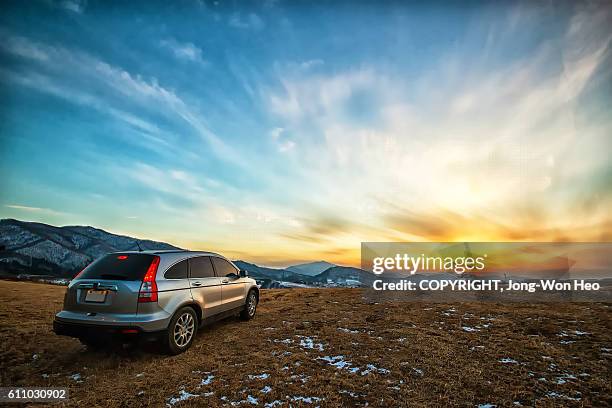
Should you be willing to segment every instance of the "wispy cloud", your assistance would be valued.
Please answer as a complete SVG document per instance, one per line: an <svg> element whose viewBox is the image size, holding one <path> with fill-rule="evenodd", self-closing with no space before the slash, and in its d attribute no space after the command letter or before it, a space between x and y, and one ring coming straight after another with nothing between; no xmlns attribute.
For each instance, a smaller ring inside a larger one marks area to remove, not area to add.
<svg viewBox="0 0 612 408"><path fill-rule="evenodd" d="M238 12L230 17L229 22L229 26L240 29L259 30L263 29L265 26L265 24L261 17L254 13L251 13L243 15Z"/></svg>
<svg viewBox="0 0 612 408"><path fill-rule="evenodd" d="M172 119L182 121L192 127L203 140L207 141L214 152L224 160L240 164L241 162L233 150L217 135L208 127L201 115L172 90L160 85L156 77L147 80L140 76L108 63L82 51L35 42L21 36L9 36L0 47L12 54L36 60L44 64L45 69L18 72L5 71L3 77L26 85L39 86L40 91L49 92L57 96L63 95L68 100L72 99L74 102L100 106L108 106L108 99L100 104L98 95L101 89L114 98L127 99L145 109L155 111L159 114L168 116ZM80 91L74 80L76 78L96 85L86 91ZM55 72L53 76L48 74L49 68Z"/></svg>
<svg viewBox="0 0 612 408"><path fill-rule="evenodd" d="M47 208L28 206L24 205L10 204L6 204L5 207L11 209L29 213L35 213L49 215L53 216L62 215L66 215L66 213L53 210L54 209Z"/></svg>
<svg viewBox="0 0 612 408"><path fill-rule="evenodd" d="M312 75L303 71L289 71L287 76L281 73L280 81L282 85L282 92L267 92L269 106L272 112L286 119L297 121L305 117L309 119L326 117L332 114L338 114L339 110L344 106L346 101L361 90L376 92L384 78L378 75L371 69L358 69L333 75L317 74Z"/></svg>
<svg viewBox="0 0 612 408"><path fill-rule="evenodd" d="M171 39L165 39L160 41L160 46L165 49L171 51L176 58L180 60L195 62L202 64L206 64L206 62L202 56L202 50L191 42L187 42L183 43L179 42L174 39L170 38Z"/></svg>
<svg viewBox="0 0 612 408"><path fill-rule="evenodd" d="M77 13L80 14L84 12L87 5L87 0L63 0L58 3L60 7L71 12Z"/></svg>
<svg viewBox="0 0 612 408"><path fill-rule="evenodd" d="M289 139L286 130L283 128L275 128L270 131L271 137L276 144L279 152L285 153L290 151L294 149L296 145L295 141Z"/></svg>

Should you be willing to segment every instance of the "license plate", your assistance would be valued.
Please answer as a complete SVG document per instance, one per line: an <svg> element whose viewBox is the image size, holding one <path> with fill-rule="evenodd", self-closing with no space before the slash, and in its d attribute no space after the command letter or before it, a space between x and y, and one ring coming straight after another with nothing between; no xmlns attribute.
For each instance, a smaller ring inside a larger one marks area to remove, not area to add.
<svg viewBox="0 0 612 408"><path fill-rule="evenodd" d="M90 302L102 303L105 302L107 291L105 290L95 290L92 289L88 290L85 297L85 301Z"/></svg>

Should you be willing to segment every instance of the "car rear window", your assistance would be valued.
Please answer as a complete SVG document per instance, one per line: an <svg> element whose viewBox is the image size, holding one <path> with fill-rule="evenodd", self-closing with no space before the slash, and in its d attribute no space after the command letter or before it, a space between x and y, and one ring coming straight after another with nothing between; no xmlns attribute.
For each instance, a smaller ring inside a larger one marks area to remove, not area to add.
<svg viewBox="0 0 612 408"><path fill-rule="evenodd" d="M98 259L88 266L79 277L81 279L94 279L115 280L138 281L142 280L155 255L143 254L116 254L109 254Z"/></svg>

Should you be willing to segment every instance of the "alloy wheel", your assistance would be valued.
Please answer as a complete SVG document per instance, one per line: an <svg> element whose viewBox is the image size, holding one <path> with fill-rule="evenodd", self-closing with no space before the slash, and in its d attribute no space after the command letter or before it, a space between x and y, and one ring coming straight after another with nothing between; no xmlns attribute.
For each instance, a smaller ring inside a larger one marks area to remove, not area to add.
<svg viewBox="0 0 612 408"><path fill-rule="evenodd" d="M256 301L256 297L255 293L251 292L251 293L249 296L248 309L248 313L250 317L254 316L256 308L257 303Z"/></svg>
<svg viewBox="0 0 612 408"><path fill-rule="evenodd" d="M192 314L188 313L183 313L177 320L174 329L174 340L178 347L185 347L191 340L193 336L195 328L195 322Z"/></svg>

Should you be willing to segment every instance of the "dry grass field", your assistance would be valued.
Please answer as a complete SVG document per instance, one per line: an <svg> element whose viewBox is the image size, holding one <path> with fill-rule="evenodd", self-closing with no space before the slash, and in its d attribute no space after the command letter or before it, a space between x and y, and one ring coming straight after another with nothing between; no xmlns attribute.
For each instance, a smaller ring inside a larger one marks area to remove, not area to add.
<svg viewBox="0 0 612 408"><path fill-rule="evenodd" d="M90 352L76 340L54 335L51 330L53 314L61 308L65 288L35 283L0 281L0 373L2 386L55 386L70 387L70 406L265 406L467 406L612 406L612 333L609 304L485 304L365 303L359 289L264 290L256 318L248 322L231 319L203 328L189 352L172 358L151 350L127 349Z"/></svg>

